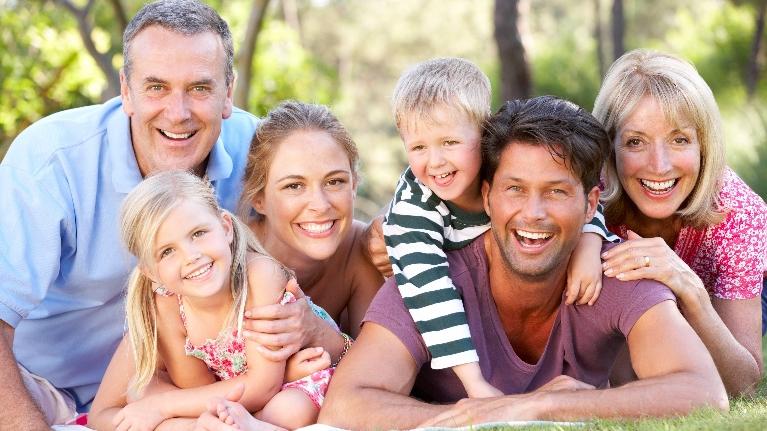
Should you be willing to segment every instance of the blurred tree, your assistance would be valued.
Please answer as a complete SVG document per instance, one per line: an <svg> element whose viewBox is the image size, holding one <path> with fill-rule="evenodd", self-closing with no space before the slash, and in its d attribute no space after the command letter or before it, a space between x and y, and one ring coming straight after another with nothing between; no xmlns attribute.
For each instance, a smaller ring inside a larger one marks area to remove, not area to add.
<svg viewBox="0 0 767 431"><path fill-rule="evenodd" d="M755 15L754 32L748 64L745 74L745 83L747 96L750 100L755 95L760 74L764 61L762 50L764 35L765 19L765 15L767 11L767 0L735 0L735 4L747 3L754 7L756 12Z"/></svg>
<svg viewBox="0 0 767 431"><path fill-rule="evenodd" d="M532 89L532 78L529 65L526 56L526 52L519 29L520 15L519 0L495 0L494 20L495 28L494 34L498 49L501 79L501 94L504 100L508 100L531 97Z"/></svg>
<svg viewBox="0 0 767 431"><path fill-rule="evenodd" d="M625 53L624 35L625 31L625 20L623 2L622 0L614 0L613 3L611 13L611 28L613 55L613 60L617 59Z"/></svg>
<svg viewBox="0 0 767 431"><path fill-rule="evenodd" d="M98 49L96 40L100 35L94 27L93 17L95 0L88 0L84 6L79 7L69 0L54 0L54 2L68 11L74 16L81 39L87 51L101 71L106 79L106 85L101 95L101 101L120 95L120 87L119 76L113 64L113 59L122 48L120 38L127 24L126 19L126 14L121 3L115 0L109 2L114 18L109 20L117 22L117 41L111 40L106 50L102 51ZM114 36L115 32L111 32L109 36Z"/></svg>
<svg viewBox="0 0 767 431"><path fill-rule="evenodd" d="M236 65L237 75L238 81L234 93L234 104L245 109L249 109L249 97L251 90L251 84L253 76L253 65L256 49L258 36L261 30L268 5L270 0L254 0L251 8L247 25L241 46L237 54Z"/></svg>
<svg viewBox="0 0 767 431"><path fill-rule="evenodd" d="M603 77L606 71L606 62L604 54L604 45L601 21L601 13L600 0L593 0L594 10L594 37L596 44L596 54L598 65L598 69L600 78Z"/></svg>

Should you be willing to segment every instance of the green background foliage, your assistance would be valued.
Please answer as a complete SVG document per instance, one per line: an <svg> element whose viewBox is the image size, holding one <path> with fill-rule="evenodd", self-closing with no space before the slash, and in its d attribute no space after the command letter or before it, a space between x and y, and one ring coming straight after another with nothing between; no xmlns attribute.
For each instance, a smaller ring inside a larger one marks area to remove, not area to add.
<svg viewBox="0 0 767 431"><path fill-rule="evenodd" d="M386 204L405 159L389 109L389 96L400 73L414 62L438 56L462 56L475 62L490 76L494 89L499 89L499 63L493 32L493 1L429 0L415 2L403 0L271 0L253 58L253 82L245 108L261 116L282 99L295 99L330 105L351 132L361 150L363 182L357 203L358 216L365 220ZM725 121L729 163L764 198L767 192L767 133L767 79L759 80L754 97L747 98L744 81L752 46L758 5L765 0L735 1L711 0L647 0L625 2L625 49L644 47L674 52L693 62L714 91ZM39 118L64 109L98 103L112 94L102 69L86 49L74 15L57 0L0 0L0 158L19 132ZM599 21L604 39L603 53L607 66L613 60L610 42L610 0L575 2L560 0L532 1L522 1L520 30L533 76L533 94L552 94L567 98L591 109L601 78L594 29ZM88 18L95 47L111 64L114 74L122 64L121 45L122 25L111 1L96 1ZM253 0L209 1L231 24L237 51L244 34ZM139 0L122 0L123 13L129 18L144 2ZM291 4L297 11L297 22L285 12ZM767 47L762 47L758 61L763 70ZM71 1L77 7L84 7L86 0ZM496 91L494 107L502 102Z"/></svg>

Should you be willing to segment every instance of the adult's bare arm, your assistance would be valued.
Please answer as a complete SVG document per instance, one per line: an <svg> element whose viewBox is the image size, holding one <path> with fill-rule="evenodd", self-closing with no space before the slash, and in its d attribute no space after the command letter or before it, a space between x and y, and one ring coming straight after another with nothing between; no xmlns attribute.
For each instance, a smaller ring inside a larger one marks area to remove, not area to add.
<svg viewBox="0 0 767 431"><path fill-rule="evenodd" d="M694 305L687 305L684 310L685 317L709 350L729 395L753 394L762 376L762 350L761 321L757 318L760 314L761 302L760 297L740 300L711 299L704 290Z"/></svg>
<svg viewBox="0 0 767 431"><path fill-rule="evenodd" d="M377 324L368 322L364 325L357 340L334 374L317 422L342 428L360 430L399 429L413 428L422 422L446 410L448 406L428 404L409 397L418 370L412 357L407 349L398 338L387 329Z"/></svg>
<svg viewBox="0 0 767 431"><path fill-rule="evenodd" d="M459 402L449 412L441 414L436 421L427 422L428 426L458 426L494 421L503 421L527 419L570 420L605 418L682 415L701 407L711 407L727 411L729 405L725 391L712 360L705 347L671 301L665 301L649 309L635 324L628 337L628 343L632 361L639 379L620 387L601 390L578 390L577 385L571 390L540 390L532 393L491 399L470 399Z"/></svg>
<svg viewBox="0 0 767 431"><path fill-rule="evenodd" d="M287 290L294 294L298 301L287 304L276 304L253 307L245 312L244 335L259 345L259 353L266 358L275 361L284 361L304 347L323 347L330 355L334 362L338 360L344 346L344 340L341 336L330 324L319 317L313 312L305 296L294 280L290 280L286 286Z"/></svg>
<svg viewBox="0 0 767 431"><path fill-rule="evenodd" d="M661 238L642 238L630 231L629 240L608 251L605 265L613 270L608 275L616 274L622 280L653 279L665 284L673 291L677 298L683 314L710 352L729 394L733 396L753 393L762 375L761 329L760 314L760 298L737 300L711 299L700 278Z"/></svg>
<svg viewBox="0 0 767 431"><path fill-rule="evenodd" d="M43 416L29 395L23 383L12 349L14 332L14 328L0 320L0 330L2 334L0 340L0 379L3 383L4 388L0 393L0 405L14 407L4 409L4 413L0 414L0 429L48 430L49 428Z"/></svg>

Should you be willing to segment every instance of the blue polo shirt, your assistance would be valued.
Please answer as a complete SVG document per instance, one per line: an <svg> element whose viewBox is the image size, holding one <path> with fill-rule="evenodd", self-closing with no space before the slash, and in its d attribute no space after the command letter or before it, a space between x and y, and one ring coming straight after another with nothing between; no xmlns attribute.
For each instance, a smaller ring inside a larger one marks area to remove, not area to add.
<svg viewBox="0 0 767 431"><path fill-rule="evenodd" d="M114 98L104 104L64 111L39 120L20 134L11 146L0 167L0 318L15 328L14 355L24 367L74 396L80 408L92 400L113 353L123 334L124 316L124 287L136 260L121 246L118 223L119 209L126 194L142 180L131 142L128 116L123 112L120 98ZM258 123L256 117L236 108L230 118L223 121L221 134L210 154L206 171L223 207L234 211L241 192L241 182L250 141Z"/></svg>

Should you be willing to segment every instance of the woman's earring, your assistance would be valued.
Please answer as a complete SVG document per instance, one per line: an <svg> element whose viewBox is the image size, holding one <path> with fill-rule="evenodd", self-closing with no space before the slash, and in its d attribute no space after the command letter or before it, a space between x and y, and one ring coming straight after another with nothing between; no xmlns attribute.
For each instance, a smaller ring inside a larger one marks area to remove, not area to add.
<svg viewBox="0 0 767 431"><path fill-rule="evenodd" d="M174 294L173 293L166 289L163 285L157 284L156 283L154 290L155 293L162 296L171 296Z"/></svg>

